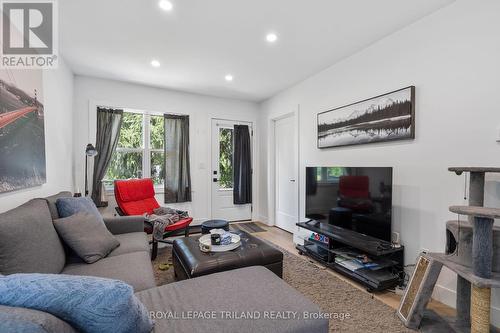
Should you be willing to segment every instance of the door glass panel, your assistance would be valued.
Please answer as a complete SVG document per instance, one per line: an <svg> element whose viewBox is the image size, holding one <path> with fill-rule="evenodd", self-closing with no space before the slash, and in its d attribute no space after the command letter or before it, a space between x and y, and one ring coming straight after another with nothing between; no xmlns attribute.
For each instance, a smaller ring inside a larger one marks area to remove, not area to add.
<svg viewBox="0 0 500 333"><path fill-rule="evenodd" d="M219 184L220 188L225 189L233 189L233 129L229 128L220 128L219 131Z"/></svg>
<svg viewBox="0 0 500 333"><path fill-rule="evenodd" d="M164 163L165 165L164 156L164 152L160 152L155 151L151 152L151 177L153 181L154 185L163 185L164 181Z"/></svg>

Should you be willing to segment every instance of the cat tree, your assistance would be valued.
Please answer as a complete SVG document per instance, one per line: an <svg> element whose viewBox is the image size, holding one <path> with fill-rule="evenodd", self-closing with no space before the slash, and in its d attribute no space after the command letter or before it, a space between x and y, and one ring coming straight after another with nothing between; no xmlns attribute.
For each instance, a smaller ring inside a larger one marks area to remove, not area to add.
<svg viewBox="0 0 500 333"><path fill-rule="evenodd" d="M500 168L453 167L448 170L460 175L465 172L470 173L469 206L451 206L449 211L462 215L468 216L468 221L447 221L447 246L446 253L435 253L423 254L418 258L425 260L425 265L416 267L412 280L419 281L418 285L409 285L398 312L407 327L414 328L420 327L422 332L437 332L445 329L460 332L486 333L490 331L491 288L500 288L500 260L494 248L500 245L500 229L493 227L495 217L500 219L500 209L484 208L484 189L486 173L500 173ZM457 315L453 320L439 318L434 314L424 313L425 308L431 296L442 266L446 266L457 274L457 299L456 303Z"/></svg>

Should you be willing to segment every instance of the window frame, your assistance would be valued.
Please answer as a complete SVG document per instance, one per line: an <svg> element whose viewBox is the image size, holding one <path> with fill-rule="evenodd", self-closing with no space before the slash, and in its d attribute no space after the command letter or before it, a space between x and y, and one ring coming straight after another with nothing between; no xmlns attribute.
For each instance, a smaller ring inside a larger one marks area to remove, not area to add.
<svg viewBox="0 0 500 333"><path fill-rule="evenodd" d="M142 143L140 148L126 148L116 147L115 152L132 153L142 153L142 173L140 178L151 178L151 152L157 152L164 153L164 148L151 148L151 139L150 135L151 119L152 116L158 116L163 117L165 113L150 111L146 111L128 108L123 108L123 113L131 113L143 115L142 124ZM164 183L160 184L154 185L155 191L158 195L164 193ZM114 193L114 186L105 186L106 193Z"/></svg>

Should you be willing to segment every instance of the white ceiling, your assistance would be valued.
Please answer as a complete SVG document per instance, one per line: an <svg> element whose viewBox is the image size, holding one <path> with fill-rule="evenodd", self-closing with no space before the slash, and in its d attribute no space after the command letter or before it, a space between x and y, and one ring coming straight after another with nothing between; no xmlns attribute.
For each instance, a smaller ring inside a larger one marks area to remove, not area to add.
<svg viewBox="0 0 500 333"><path fill-rule="evenodd" d="M171 0L175 7L170 13L158 9L158 0L60 0L60 25L61 53L76 74L94 76L222 97L261 101L383 38L454 1L450 0L225 0ZM279 39L272 46L265 41L265 34L271 31L277 32ZM149 64L153 58L161 62L161 68L154 68ZM223 77L230 72L234 77L234 82L226 82Z"/></svg>

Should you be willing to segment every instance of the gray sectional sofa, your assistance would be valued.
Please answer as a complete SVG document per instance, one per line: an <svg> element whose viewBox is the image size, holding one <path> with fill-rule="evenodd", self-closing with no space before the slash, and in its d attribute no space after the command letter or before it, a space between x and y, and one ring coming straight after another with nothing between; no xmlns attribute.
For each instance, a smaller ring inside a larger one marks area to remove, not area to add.
<svg viewBox="0 0 500 333"><path fill-rule="evenodd" d="M328 320L322 319L312 320L302 319L303 314L320 313L319 308L264 267L250 267L201 277L156 287L150 257L148 240L143 230L143 217L120 217L104 219L107 228L118 238L120 245L105 258L91 264L85 263L68 249L59 238L51 221L59 218L55 202L59 197L72 196L68 191L50 197L32 200L10 211L0 214L0 274L6 275L16 273L46 273L94 276L121 280L131 285L139 298L151 313L156 323L153 332L319 332L328 332ZM18 318L34 322L48 332L76 332L69 324L47 313L29 309L15 308L0 305L0 312L15 314ZM216 318L206 319L192 318L197 314L210 312ZM277 314L292 313L296 315L286 319L274 318ZM253 314L253 318L242 319L242 314Z"/></svg>

